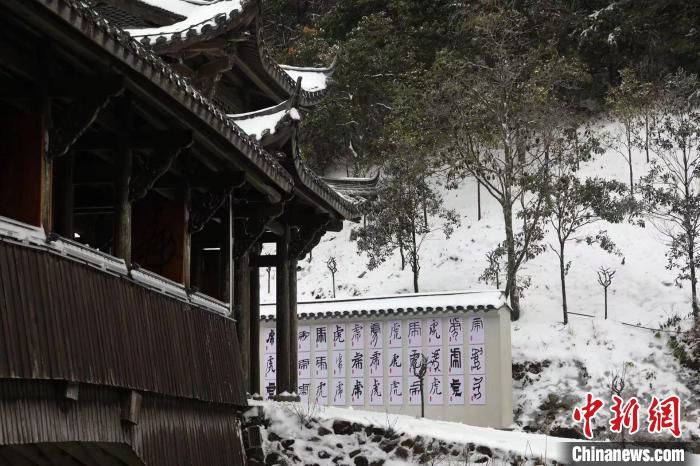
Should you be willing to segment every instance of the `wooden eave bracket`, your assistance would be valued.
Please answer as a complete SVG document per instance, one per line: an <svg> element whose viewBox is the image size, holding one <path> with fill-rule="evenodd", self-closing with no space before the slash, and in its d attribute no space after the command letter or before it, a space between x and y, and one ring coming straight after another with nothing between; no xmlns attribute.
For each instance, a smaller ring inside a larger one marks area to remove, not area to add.
<svg viewBox="0 0 700 466"><path fill-rule="evenodd" d="M246 253L255 245L265 232L270 224L284 213L284 203L278 203L262 206L256 205L242 206L234 208L234 216L238 218L234 234L235 234L233 252L233 257L241 257Z"/></svg>
<svg viewBox="0 0 700 466"><path fill-rule="evenodd" d="M147 194L154 186L157 181L170 169L177 158L183 151L191 146L193 142L192 133L189 131L184 131L170 138L163 140L154 152L140 168L130 182L130 201L133 202L144 198Z"/></svg>
<svg viewBox="0 0 700 466"><path fill-rule="evenodd" d="M54 121L49 133L49 147L47 155L51 160L66 154L79 137L89 128L103 109L107 107L111 99L124 91L124 79L120 76L111 76L93 83L92 91L87 91L87 95L76 97L67 107L61 116L60 121Z"/></svg>
<svg viewBox="0 0 700 466"><path fill-rule="evenodd" d="M139 422L142 404L142 395L134 390L130 390L122 396L121 405L121 421L126 424L131 425L137 425Z"/></svg>

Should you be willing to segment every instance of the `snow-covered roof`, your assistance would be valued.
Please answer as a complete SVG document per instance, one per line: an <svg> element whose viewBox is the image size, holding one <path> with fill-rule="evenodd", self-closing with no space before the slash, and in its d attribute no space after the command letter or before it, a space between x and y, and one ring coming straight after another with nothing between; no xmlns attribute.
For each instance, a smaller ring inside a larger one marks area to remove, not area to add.
<svg viewBox="0 0 700 466"><path fill-rule="evenodd" d="M325 317L330 318L371 315L417 313L431 312L475 310L493 310L508 306L506 298L503 292L498 290L489 290L485 291L459 291L394 295L326 300L317 300L297 303L297 313L300 319ZM260 312L263 320L275 320L276 303L263 303L260 307Z"/></svg>
<svg viewBox="0 0 700 466"><path fill-rule="evenodd" d="M279 65L280 68L296 82L300 77L302 78L301 85L302 89L309 92L315 92L325 90L331 77L333 72L333 68L320 68L298 67L287 65Z"/></svg>
<svg viewBox="0 0 700 466"><path fill-rule="evenodd" d="M140 0L145 4L171 12L185 18L173 24L159 27L145 28L133 28L127 30L131 35L145 42L155 41L159 43L167 43L173 40L181 40L186 37L199 36L211 29L217 29L241 13L242 7L242 0Z"/></svg>
<svg viewBox="0 0 700 466"><path fill-rule="evenodd" d="M296 108L288 108L287 102L284 102L276 106L265 109L247 113L239 114L231 114L227 116L240 128L247 134L259 141L266 135L275 133L280 125L290 121L298 121L302 118L299 112Z"/></svg>

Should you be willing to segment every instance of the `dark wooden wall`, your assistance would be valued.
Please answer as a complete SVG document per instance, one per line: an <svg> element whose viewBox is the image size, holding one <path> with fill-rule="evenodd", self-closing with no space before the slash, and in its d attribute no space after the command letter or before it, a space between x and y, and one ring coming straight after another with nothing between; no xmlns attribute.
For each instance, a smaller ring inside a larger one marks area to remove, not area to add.
<svg viewBox="0 0 700 466"><path fill-rule="evenodd" d="M0 379L12 378L73 381L153 392L165 395L242 406L247 405L239 350L234 321L153 292L127 280L46 252L0 241Z"/></svg>
<svg viewBox="0 0 700 466"><path fill-rule="evenodd" d="M78 401L62 400L59 382L15 380L0 380L0 461L12 459L11 453L30 456L31 451L39 451L46 462L10 463L15 464L85 464L95 465L139 464L138 459L150 466L202 465L211 466L229 466L245 464L236 412L232 407L188 400L161 397L154 394L145 394L138 424L132 425L121 422L120 391L112 388L80 385ZM94 458L90 463L68 461L65 456L80 459L80 454ZM117 463L112 455L122 459ZM134 457L133 462L123 458Z"/></svg>

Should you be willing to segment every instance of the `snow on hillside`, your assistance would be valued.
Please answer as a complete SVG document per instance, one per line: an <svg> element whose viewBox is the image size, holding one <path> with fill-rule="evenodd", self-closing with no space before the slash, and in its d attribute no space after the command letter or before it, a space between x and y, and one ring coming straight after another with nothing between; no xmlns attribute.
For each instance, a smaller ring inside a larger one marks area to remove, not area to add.
<svg viewBox="0 0 700 466"><path fill-rule="evenodd" d="M551 426L571 426L571 409L589 391L609 401L612 376L625 370L627 381L624 395L648 400L652 395L663 396L676 392L684 401L684 436L700 438L700 384L697 374L690 374L678 364L667 344L668 333L629 327L622 322L656 329L672 316L680 316L686 329L690 322L690 290L674 286L675 272L666 269L665 247L659 233L652 227L643 228L633 225L600 223L590 227L588 233L604 228L624 253L624 260L583 242L567 244L567 254L572 263L567 282L569 311L597 316L593 318L573 315L567 328L562 325L558 259L550 250L524 266L520 276L531 276L532 284L522 301L522 317L512 325L513 361L524 372L516 375L514 385L515 427L547 432ZM461 213L462 224L448 240L437 233L426 239L421 250L421 291L441 291L489 288L477 280L486 265L485 254L503 238L503 222L498 204L482 190L482 221L476 220L476 183L466 179L458 190L444 191L445 205ZM331 297L331 279L325 261L333 255L338 262L337 297L360 296L413 292L411 270L400 271L399 254L372 272L366 269L367 258L357 253L356 244L349 240L353 224L347 224L339 234L327 234L313 253L313 259L300 261L298 292L300 301ZM628 178L626 161L612 149L582 169L581 176L604 176L625 182ZM609 320L603 320L603 296L595 271L601 266L611 267L617 271L609 291ZM643 175L647 168L643 153L634 156L635 178ZM262 300L274 301L274 269L270 294L265 294L267 275L261 270Z"/></svg>

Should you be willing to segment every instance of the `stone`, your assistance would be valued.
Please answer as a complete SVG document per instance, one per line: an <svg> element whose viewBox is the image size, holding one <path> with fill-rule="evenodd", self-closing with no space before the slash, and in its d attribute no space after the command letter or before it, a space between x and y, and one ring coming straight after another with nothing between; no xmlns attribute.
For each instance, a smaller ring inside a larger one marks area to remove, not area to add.
<svg viewBox="0 0 700 466"><path fill-rule="evenodd" d="M381 442L383 440L383 436L379 435L373 435L371 439L372 442L377 443Z"/></svg>
<svg viewBox="0 0 700 466"><path fill-rule="evenodd" d="M344 447L342 443L337 443L336 446L336 448L340 449L338 450L343 450Z"/></svg>
<svg viewBox="0 0 700 466"><path fill-rule="evenodd" d="M419 464L426 464L430 462L431 460L431 458L429 454L427 453L422 453L419 458Z"/></svg>
<svg viewBox="0 0 700 466"><path fill-rule="evenodd" d="M398 441L385 439L379 443L379 448L383 451L387 453L388 453L395 449L398 444Z"/></svg>
<svg viewBox="0 0 700 466"><path fill-rule="evenodd" d="M279 453L275 452L271 452L266 456L265 460L265 464L268 466L279 464L281 464L282 460L282 456Z"/></svg>
<svg viewBox="0 0 700 466"><path fill-rule="evenodd" d="M356 449L349 453L350 458L353 458L363 452L362 451L361 449Z"/></svg>
<svg viewBox="0 0 700 466"><path fill-rule="evenodd" d="M357 466L369 466L369 462L367 458L361 455L354 457L354 465Z"/></svg>
<svg viewBox="0 0 700 466"><path fill-rule="evenodd" d="M285 450L289 449L294 445L295 441L294 439L286 439L281 442L281 443L283 447Z"/></svg>
<svg viewBox="0 0 700 466"><path fill-rule="evenodd" d="M492 451L489 447L481 445L480 445L476 447L476 452L480 453L489 457L491 457L493 455Z"/></svg>
<svg viewBox="0 0 700 466"><path fill-rule="evenodd" d="M385 460L383 459L378 459L380 460L376 460L372 462L371 462L369 466L383 466L385 462Z"/></svg>
<svg viewBox="0 0 700 466"><path fill-rule="evenodd" d="M425 453L425 447L423 443L416 442L413 446L413 450L414 454L419 455Z"/></svg>
<svg viewBox="0 0 700 466"><path fill-rule="evenodd" d="M364 426L358 423L354 422L353 421L352 426L353 432L360 432L364 430Z"/></svg>
<svg viewBox="0 0 700 466"><path fill-rule="evenodd" d="M409 450L404 447L400 446L395 449L394 454L398 457L405 460L409 457Z"/></svg>
<svg viewBox="0 0 700 466"><path fill-rule="evenodd" d="M478 458L473 460L474 463L478 464L485 463L486 463L491 459L487 456L481 456Z"/></svg>
<svg viewBox="0 0 700 466"><path fill-rule="evenodd" d="M318 452L318 457L321 459L327 459L331 457L331 454L328 452L324 450L322 450Z"/></svg>
<svg viewBox="0 0 700 466"><path fill-rule="evenodd" d="M354 431L353 426L351 422L342 420L335 420L332 426L333 432L337 435L351 435Z"/></svg>
<svg viewBox="0 0 700 466"><path fill-rule="evenodd" d="M408 437L401 442L400 445L404 447L411 448L414 446L415 442L413 438Z"/></svg>
<svg viewBox="0 0 700 466"><path fill-rule="evenodd" d="M320 426L317 432L320 437L325 436L333 433L331 430L323 426Z"/></svg>
<svg viewBox="0 0 700 466"><path fill-rule="evenodd" d="M282 440L282 439L280 436L273 432L270 432L269 436L268 434L268 440L272 442Z"/></svg>

